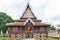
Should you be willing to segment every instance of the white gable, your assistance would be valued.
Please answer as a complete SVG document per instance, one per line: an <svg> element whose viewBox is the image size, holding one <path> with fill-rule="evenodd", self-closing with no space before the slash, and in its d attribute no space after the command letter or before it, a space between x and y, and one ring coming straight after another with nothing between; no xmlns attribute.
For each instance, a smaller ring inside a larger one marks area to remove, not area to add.
<svg viewBox="0 0 60 40"><path fill-rule="evenodd" d="M28 8L25 13L23 17L24 18L34 18L34 17L30 9Z"/></svg>
<svg viewBox="0 0 60 40"><path fill-rule="evenodd" d="M32 12L29 6L30 5L28 5L24 13L21 18L36 18Z"/></svg>

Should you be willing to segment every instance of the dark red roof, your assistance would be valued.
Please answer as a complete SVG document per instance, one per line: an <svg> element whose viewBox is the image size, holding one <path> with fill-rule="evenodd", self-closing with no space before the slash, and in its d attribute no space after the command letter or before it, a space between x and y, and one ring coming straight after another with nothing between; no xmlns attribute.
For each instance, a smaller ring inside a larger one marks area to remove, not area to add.
<svg viewBox="0 0 60 40"><path fill-rule="evenodd" d="M19 22L9 23L5 24L8 26L25 26L25 22L24 21L22 22L23 21ZM35 21L33 26L49 26L49 24L44 23L37 21Z"/></svg>

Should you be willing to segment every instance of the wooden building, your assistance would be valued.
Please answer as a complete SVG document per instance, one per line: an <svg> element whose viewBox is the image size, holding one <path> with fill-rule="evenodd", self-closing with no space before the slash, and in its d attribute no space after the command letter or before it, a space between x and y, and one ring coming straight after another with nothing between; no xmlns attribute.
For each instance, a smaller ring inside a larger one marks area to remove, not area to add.
<svg viewBox="0 0 60 40"><path fill-rule="evenodd" d="M23 14L20 18L20 20L15 20L15 22L11 23L7 23L6 26L8 27L10 36L11 36L11 40L16 40L14 39L18 40L22 40L26 38L33 38L37 40L41 40L39 39L44 40L44 34L46 34L46 38L48 33L47 27L49 27L51 25L44 23L43 24L41 20L37 20L37 19L31 10L30 6L28 4Z"/></svg>

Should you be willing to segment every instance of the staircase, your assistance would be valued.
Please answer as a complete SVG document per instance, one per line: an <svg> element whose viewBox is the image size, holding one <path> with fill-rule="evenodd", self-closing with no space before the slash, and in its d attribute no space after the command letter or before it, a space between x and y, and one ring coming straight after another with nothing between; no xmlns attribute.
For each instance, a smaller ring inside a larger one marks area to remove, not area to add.
<svg viewBox="0 0 60 40"><path fill-rule="evenodd" d="M36 40L33 38L25 38L27 39L22 39L25 40Z"/></svg>

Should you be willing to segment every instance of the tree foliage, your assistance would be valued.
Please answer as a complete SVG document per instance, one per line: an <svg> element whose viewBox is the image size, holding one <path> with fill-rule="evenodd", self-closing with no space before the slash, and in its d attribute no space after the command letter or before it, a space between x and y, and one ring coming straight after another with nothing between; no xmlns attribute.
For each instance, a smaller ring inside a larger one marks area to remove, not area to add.
<svg viewBox="0 0 60 40"><path fill-rule="evenodd" d="M5 13L1 12L0 13L0 33L2 29L3 33L4 33L9 29L6 27L6 23L14 22L12 18Z"/></svg>
<svg viewBox="0 0 60 40"><path fill-rule="evenodd" d="M52 26L48 27L48 30L56 30L56 26L55 28L53 24Z"/></svg>

